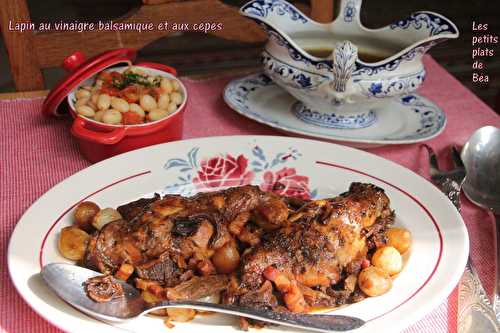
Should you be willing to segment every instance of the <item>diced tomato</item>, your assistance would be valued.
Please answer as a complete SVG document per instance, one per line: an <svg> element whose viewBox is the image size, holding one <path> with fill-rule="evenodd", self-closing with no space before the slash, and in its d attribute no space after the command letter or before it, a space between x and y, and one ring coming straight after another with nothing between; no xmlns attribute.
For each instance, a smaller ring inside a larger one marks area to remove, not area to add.
<svg viewBox="0 0 500 333"><path fill-rule="evenodd" d="M107 81L111 81L112 79L111 73L107 72L101 72L98 77L104 81L107 82Z"/></svg>
<svg viewBox="0 0 500 333"><path fill-rule="evenodd" d="M134 86L129 86L121 90L121 96L129 103L134 103L138 101L139 100L139 96L137 88Z"/></svg>
<svg viewBox="0 0 500 333"><path fill-rule="evenodd" d="M129 86L128 86L123 89L122 88L122 92L123 94L130 93L137 93L138 90L136 86L132 85L131 85Z"/></svg>
<svg viewBox="0 0 500 333"><path fill-rule="evenodd" d="M111 77L111 78L116 79L122 79L123 75L121 73L114 71L110 73Z"/></svg>
<svg viewBox="0 0 500 333"><path fill-rule="evenodd" d="M152 92L152 96L156 98L157 100L160 95L161 95L163 91L158 87L153 87L155 88L151 88Z"/></svg>
<svg viewBox="0 0 500 333"><path fill-rule="evenodd" d="M140 124L144 123L143 119L142 119L141 115L131 111L127 111L129 112L122 113L122 123L125 125L129 125Z"/></svg>
<svg viewBox="0 0 500 333"><path fill-rule="evenodd" d="M157 87L153 87L149 88L146 88L143 90L143 94L147 94L151 96L156 99L158 99L159 96L162 92L161 88Z"/></svg>
<svg viewBox="0 0 500 333"><path fill-rule="evenodd" d="M371 265L370 260L366 259L364 259L361 264L361 268L364 269L370 266Z"/></svg>
<svg viewBox="0 0 500 333"><path fill-rule="evenodd" d="M120 94L120 90L117 89L117 88L105 85L100 89L100 93L107 94L111 96L119 96Z"/></svg>

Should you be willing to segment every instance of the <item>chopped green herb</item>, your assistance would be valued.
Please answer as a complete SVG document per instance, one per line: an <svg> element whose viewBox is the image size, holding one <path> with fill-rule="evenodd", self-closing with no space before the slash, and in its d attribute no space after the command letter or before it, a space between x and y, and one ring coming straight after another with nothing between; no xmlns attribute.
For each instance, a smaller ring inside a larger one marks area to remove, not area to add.
<svg viewBox="0 0 500 333"><path fill-rule="evenodd" d="M117 89L121 90L129 86L129 85L136 84L142 85L148 87L155 87L159 86L160 82L157 78L152 82L148 81L147 77L139 74L133 73L124 73L121 78L114 78L112 84Z"/></svg>

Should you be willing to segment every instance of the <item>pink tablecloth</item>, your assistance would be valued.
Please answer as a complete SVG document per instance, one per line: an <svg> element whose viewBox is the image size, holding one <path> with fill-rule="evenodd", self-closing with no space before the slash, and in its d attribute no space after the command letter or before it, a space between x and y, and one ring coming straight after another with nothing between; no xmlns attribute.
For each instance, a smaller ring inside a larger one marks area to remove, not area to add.
<svg viewBox="0 0 500 333"><path fill-rule="evenodd" d="M0 102L0 197L0 332L57 332L58 330L34 313L15 292L8 276L6 260L6 253L9 237L19 217L36 199L55 184L88 165L81 157L69 133L70 119L44 119L40 111L42 98ZM452 143L462 144L475 129L485 125L494 125L500 128L500 117L456 80L432 59L427 57L426 62L428 74L427 80L420 92L434 101L445 110L448 116L447 129L437 138L428 142L444 159L448 159L447 146ZM261 134L280 135L271 129L241 117L227 107L221 97L222 90L229 78L204 81L184 80L191 94L190 108L185 119L185 138L221 135L248 134ZM472 257L488 290L493 289L493 230L488 215L463 199L463 213L470 235ZM405 330L405 332L456 332L456 291L446 301L420 321ZM396 162L421 174L427 174L427 157L419 145L375 148L371 152Z"/></svg>

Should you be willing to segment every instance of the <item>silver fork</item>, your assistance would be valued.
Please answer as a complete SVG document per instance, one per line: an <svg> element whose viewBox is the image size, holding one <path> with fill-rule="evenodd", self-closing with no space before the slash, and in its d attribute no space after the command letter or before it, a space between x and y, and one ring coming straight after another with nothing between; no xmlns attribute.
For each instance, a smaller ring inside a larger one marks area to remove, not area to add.
<svg viewBox="0 0 500 333"><path fill-rule="evenodd" d="M475 332L488 333L500 333L500 327L491 303L469 256L464 273L459 283L458 300L457 329L459 333L471 333ZM454 165L454 169L447 171L440 170L437 157L433 149L430 146L423 144L429 155L430 173L431 179L434 183L451 201L460 212L460 194L461 188L466 176L466 171L458 150L455 146L451 146L451 154Z"/></svg>

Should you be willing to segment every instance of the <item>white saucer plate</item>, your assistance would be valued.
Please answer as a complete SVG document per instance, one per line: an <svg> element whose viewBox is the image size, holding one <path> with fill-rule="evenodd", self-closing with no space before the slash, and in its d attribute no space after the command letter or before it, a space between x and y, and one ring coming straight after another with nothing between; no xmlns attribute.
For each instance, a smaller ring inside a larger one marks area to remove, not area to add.
<svg viewBox="0 0 500 333"><path fill-rule="evenodd" d="M334 310L330 313L355 316L365 320L367 324L351 333L397 332L419 319L443 302L456 285L462 274L468 255L468 234L460 215L447 197L434 186L418 175L392 162L363 151L333 144L296 138L271 136L232 136L205 138L174 142L140 149L105 160L81 171L58 184L34 203L19 220L11 237L7 256L10 276L18 292L35 311L54 325L68 332L111 333L115 332L188 333L196 332L215 333L239 333L237 318L220 315L200 316L188 323L175 323L175 328L168 331L161 318L146 316L121 324L107 324L94 320L59 299L43 282L39 273L43 265L54 262L70 262L61 256L57 248L57 242L61 228L73 224L73 209L80 201L91 200L103 207L115 207L155 192L190 194L215 188L247 184L266 185L273 183L288 184L284 187L271 187L276 191L286 191L282 194L293 195L300 187L301 193L313 198L332 197L346 191L352 182L370 182L384 189L396 214L396 224L409 230L412 235L412 248L404 257L404 269L394 281L392 289L383 296L368 298L358 303ZM268 327L254 332L264 333L299 332L281 327Z"/></svg>
<svg viewBox="0 0 500 333"><path fill-rule="evenodd" d="M224 100L233 110L246 117L286 133L312 138L340 143L359 148L372 148L377 146L401 144L410 144L425 141L435 137L444 130L446 123L446 115L438 106L429 100L417 94L408 95L391 101L386 109L376 111L377 117L376 123L368 127L359 129L339 129L323 127L304 122L295 115L294 110L297 100L263 74L253 74L242 78L231 81L224 90Z"/></svg>

